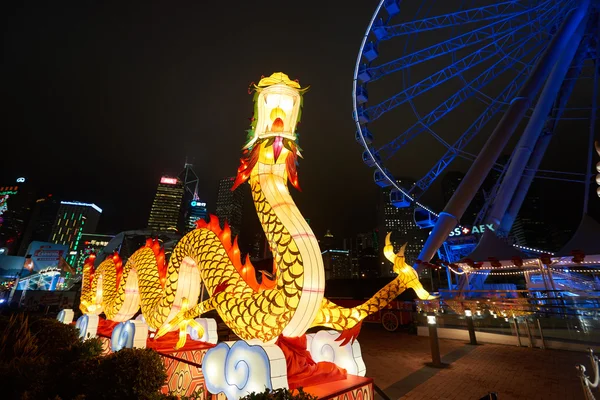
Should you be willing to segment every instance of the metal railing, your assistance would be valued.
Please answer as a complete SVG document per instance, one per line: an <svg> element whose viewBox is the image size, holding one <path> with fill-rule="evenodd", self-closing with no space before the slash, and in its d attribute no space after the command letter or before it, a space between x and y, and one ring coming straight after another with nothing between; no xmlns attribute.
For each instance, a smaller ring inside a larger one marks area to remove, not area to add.
<svg viewBox="0 0 600 400"><path fill-rule="evenodd" d="M547 341L571 342L600 347L600 297L593 292L581 293L577 296L566 296L563 292L542 290L537 291L527 290L482 290L471 292L467 295L452 297L446 291L443 298L426 301L417 301L417 311L423 312L417 317L419 324L426 324L424 313L435 313L438 317L438 326L459 329L468 329L465 311L470 310L475 331L515 336L520 344L527 338L528 345L545 348Z"/></svg>

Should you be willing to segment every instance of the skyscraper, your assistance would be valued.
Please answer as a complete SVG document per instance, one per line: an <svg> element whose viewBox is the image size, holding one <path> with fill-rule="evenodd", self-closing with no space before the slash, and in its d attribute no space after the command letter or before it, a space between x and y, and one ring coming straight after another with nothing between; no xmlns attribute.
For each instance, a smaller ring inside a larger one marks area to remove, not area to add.
<svg viewBox="0 0 600 400"><path fill-rule="evenodd" d="M79 243L82 239L81 238L84 233L95 233L96 228L102 211L99 207L94 204L69 201L61 201L57 217L52 229L51 243L68 245L70 252L66 261L72 266L77 256L75 249L79 248Z"/></svg>
<svg viewBox="0 0 600 400"><path fill-rule="evenodd" d="M35 198L32 188L26 182L26 178L18 178L16 181L8 186L0 186L0 248L6 248L3 252L5 254L15 255L19 248L20 243L28 221Z"/></svg>
<svg viewBox="0 0 600 400"><path fill-rule="evenodd" d="M322 252L326 280L331 279L347 279L352 278L352 260L348 250L343 250L329 249Z"/></svg>
<svg viewBox="0 0 600 400"><path fill-rule="evenodd" d="M148 222L148 228L158 231L177 230L180 225L182 203L184 192L184 187L182 182L177 178L163 176L158 184L157 191L152 206Z"/></svg>
<svg viewBox="0 0 600 400"><path fill-rule="evenodd" d="M222 227L225 221L227 221L230 227L233 235L238 235L240 231L242 223L242 215L244 200L244 194L243 187L239 187L234 191L230 191L235 181L235 177L229 177L220 180L218 191L216 209L216 213Z"/></svg>
<svg viewBox="0 0 600 400"><path fill-rule="evenodd" d="M391 241L394 246L394 250L397 252L402 244L407 243L405 254L407 263L412 264L416 261L426 239L428 234L428 230L419 228L414 221L414 203L406 207L399 208L393 205L390 199L391 188L387 187L382 190L380 213L380 243L384 242L385 235L391 231ZM382 276L389 276L392 266L390 262L382 258L381 260L382 270ZM410 187L416 182L411 179L404 178L399 182L405 187Z"/></svg>
<svg viewBox="0 0 600 400"><path fill-rule="evenodd" d="M47 242L50 240L53 226L57 218L60 202L51 194L37 199L32 209L30 218L22 238L19 250L19 255L24 256L30 243L34 241Z"/></svg>
<svg viewBox="0 0 600 400"><path fill-rule="evenodd" d="M187 214L185 219L186 223L186 231L190 231L196 228L196 221L200 219L206 219L208 215L207 210L206 203L196 200L191 200L187 208Z"/></svg>

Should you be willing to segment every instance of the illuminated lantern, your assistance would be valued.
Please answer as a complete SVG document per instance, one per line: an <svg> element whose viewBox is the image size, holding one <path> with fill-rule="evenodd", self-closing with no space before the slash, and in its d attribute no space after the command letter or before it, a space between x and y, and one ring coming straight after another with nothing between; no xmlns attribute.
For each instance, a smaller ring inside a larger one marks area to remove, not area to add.
<svg viewBox="0 0 600 400"><path fill-rule="evenodd" d="M500 268L502 266L501 262L499 262L497 258L491 257L488 258L490 265L494 268Z"/></svg>
<svg viewBox="0 0 600 400"><path fill-rule="evenodd" d="M290 80L286 74L282 73L275 73L268 77L262 79L256 87L255 104L255 113L252 125L254 131L253 136L249 141L244 148L247 149L252 147L258 139L265 138L274 138L278 137L288 139L294 141L297 139L295 132L296 126L300 115L301 99L301 94L308 89L301 89L299 82ZM275 147L274 152L276 162L280 152Z"/></svg>
<svg viewBox="0 0 600 400"><path fill-rule="evenodd" d="M111 337L111 351L116 352L124 348L146 348L148 333L148 326L143 321L137 320L130 320L130 321L119 323L113 330Z"/></svg>
<svg viewBox="0 0 600 400"><path fill-rule="evenodd" d="M82 315L77 321L75 326L79 331L79 337L83 340L96 337L99 320L98 315Z"/></svg>
<svg viewBox="0 0 600 400"><path fill-rule="evenodd" d="M324 298L325 272L320 248L314 233L296 205L288 189L288 181L298 189L296 164L301 152L295 130L300 118L303 89L283 73L276 73L261 80L254 88L254 116L232 191L245 181L249 184L258 216L274 258L273 279L264 274L259 284L249 259L242 260L240 250L226 223L222 229L217 218L211 215L210 221L198 220L196 229L186 234L175 246L167 263L159 242L149 238L145 246L133 253L124 265L119 256L108 257L95 269L91 257L84 269L80 309L88 318L103 312L111 321L124 322L133 317L140 307L144 319L150 328L156 329L156 340L172 331L179 331L178 349L184 345L189 333L196 338L204 338L206 330L213 329L197 321L196 317L215 309L228 327L243 340L256 340L270 345L281 336L292 338L301 337L312 326L322 326L343 332L338 336L343 346L358 335L361 323L367 316L384 308L407 288L413 288L421 299L433 298L422 286L414 269L405 262L404 252L406 245L396 254L387 236L384 254L394 265L393 270L398 276L363 304L350 308L341 307ZM131 325L121 325L120 332L129 337ZM224 347L216 346L211 354L226 354ZM208 296L198 303L202 284ZM241 356L247 353L247 347L240 345L236 348ZM206 355L217 364L226 361ZM114 339L124 340L119 332Z"/></svg>
<svg viewBox="0 0 600 400"><path fill-rule="evenodd" d="M74 318L74 311L71 309L64 309L59 312L57 316L57 320L65 324L71 324Z"/></svg>
<svg viewBox="0 0 600 400"><path fill-rule="evenodd" d="M518 267L522 267L523 265L523 261L521 257L516 256L512 258L512 260L513 264Z"/></svg>
<svg viewBox="0 0 600 400"><path fill-rule="evenodd" d="M551 256L548 254L542 254L540 257L540 259L544 265L548 266L549 265L552 263Z"/></svg>

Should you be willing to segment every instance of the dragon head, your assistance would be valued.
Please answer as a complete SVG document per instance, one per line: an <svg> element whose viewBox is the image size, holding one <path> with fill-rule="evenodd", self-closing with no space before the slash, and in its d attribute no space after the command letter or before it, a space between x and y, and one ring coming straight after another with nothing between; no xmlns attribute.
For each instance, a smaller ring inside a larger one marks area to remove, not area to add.
<svg viewBox="0 0 600 400"><path fill-rule="evenodd" d="M286 74L279 72L267 77L263 77L257 85L252 85L251 90L255 92L254 99L254 113L246 144L243 149L243 154L233 190L248 179L252 170L258 161L265 164L285 164L290 182L299 189L297 178L296 165L297 157L301 156L296 129L300 119L302 104L302 97L308 88L302 88L298 82L290 80Z"/></svg>

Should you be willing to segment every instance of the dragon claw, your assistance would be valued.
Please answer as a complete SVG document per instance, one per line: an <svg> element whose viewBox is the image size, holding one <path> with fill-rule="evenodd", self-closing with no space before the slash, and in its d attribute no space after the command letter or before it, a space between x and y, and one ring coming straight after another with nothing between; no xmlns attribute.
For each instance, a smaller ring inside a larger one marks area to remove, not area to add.
<svg viewBox="0 0 600 400"><path fill-rule="evenodd" d="M154 339L158 339L166 334L174 327L179 327L179 339L174 349L179 349L185 345L187 338L187 327L190 326L198 331L198 337L203 335L203 328L193 317L189 317L188 312L189 312L187 299L183 299L181 311L170 321L162 326L157 332Z"/></svg>
<svg viewBox="0 0 600 400"><path fill-rule="evenodd" d="M343 330L340 334L340 335L335 341L341 342L339 347L342 347L349 343L352 345L358 336L360 332L362 323L362 321L358 322L354 327L347 329Z"/></svg>

